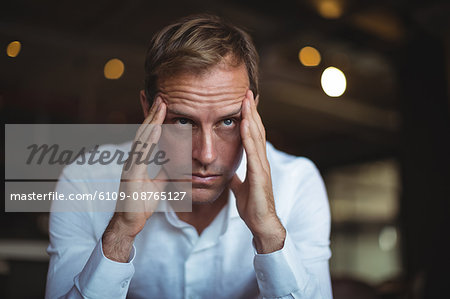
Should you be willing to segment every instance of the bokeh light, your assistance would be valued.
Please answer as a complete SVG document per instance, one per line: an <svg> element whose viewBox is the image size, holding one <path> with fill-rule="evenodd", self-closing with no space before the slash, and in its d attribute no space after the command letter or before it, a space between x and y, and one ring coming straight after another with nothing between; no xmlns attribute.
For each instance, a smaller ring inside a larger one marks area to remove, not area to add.
<svg viewBox="0 0 450 299"><path fill-rule="evenodd" d="M114 58L112 59L111 59L105 64L104 69L104 74L105 78L110 79L117 79L121 77L123 75L124 71L124 64L120 59Z"/></svg>
<svg viewBox="0 0 450 299"><path fill-rule="evenodd" d="M321 82L322 88L327 95L331 97L339 97L345 92L346 88L346 78L343 72L337 68L333 67L327 67L323 72L321 78Z"/></svg>
<svg viewBox="0 0 450 299"><path fill-rule="evenodd" d="M313 47L309 46L305 46L307 47L302 48L299 53L299 59L301 63L305 66L318 66L321 60L321 56L318 50Z"/></svg>
<svg viewBox="0 0 450 299"><path fill-rule="evenodd" d="M10 43L9 43L7 47L6 52L8 56L13 58L18 56L19 53L21 49L21 43L18 41L14 41Z"/></svg>
<svg viewBox="0 0 450 299"><path fill-rule="evenodd" d="M317 8L319 13L322 17L330 19L334 19L339 18L342 14L342 5L339 1L335 0L318 0L317 3Z"/></svg>

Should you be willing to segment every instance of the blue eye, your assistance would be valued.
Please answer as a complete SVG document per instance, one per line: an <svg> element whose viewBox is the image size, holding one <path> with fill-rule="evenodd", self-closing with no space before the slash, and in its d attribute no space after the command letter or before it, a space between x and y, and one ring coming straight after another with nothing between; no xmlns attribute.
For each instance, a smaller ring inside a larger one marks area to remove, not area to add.
<svg viewBox="0 0 450 299"><path fill-rule="evenodd" d="M227 119L223 120L223 123L227 126L229 126L233 124L233 120L231 119Z"/></svg>
<svg viewBox="0 0 450 299"><path fill-rule="evenodd" d="M176 121L180 124L185 125L185 124L189 124L189 120L185 118L178 118Z"/></svg>

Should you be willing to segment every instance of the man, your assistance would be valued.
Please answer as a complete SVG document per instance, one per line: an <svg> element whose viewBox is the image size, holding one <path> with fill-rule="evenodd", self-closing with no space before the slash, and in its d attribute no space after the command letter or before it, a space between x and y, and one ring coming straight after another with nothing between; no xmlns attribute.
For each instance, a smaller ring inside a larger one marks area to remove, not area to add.
<svg viewBox="0 0 450 299"><path fill-rule="evenodd" d="M145 119L135 138L157 143L161 132L157 129L160 124L192 125L192 212L175 212L155 213L152 207L141 213L120 212L110 213L52 213L50 219L50 244L48 251L51 257L47 285L47 298L172 298L332 298L328 266L330 217L326 192L320 175L310 160L281 153L265 140L265 129L257 111L258 97L258 56L249 36L243 31L214 16L203 15L190 17L166 27L154 36L147 54L145 90L140 95ZM114 167L110 171L123 179L118 190L128 195L144 186L138 183L126 184L134 174L145 172L145 166L134 163L129 169ZM68 181L79 170L68 166L61 177ZM94 192L88 185L76 184L71 187L74 191ZM96 174L89 173L93 180Z"/></svg>

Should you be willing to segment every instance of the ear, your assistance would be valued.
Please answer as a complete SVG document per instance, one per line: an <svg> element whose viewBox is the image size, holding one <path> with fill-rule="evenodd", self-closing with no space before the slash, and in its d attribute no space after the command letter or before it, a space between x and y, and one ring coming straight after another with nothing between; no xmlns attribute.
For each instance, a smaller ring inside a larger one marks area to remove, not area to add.
<svg viewBox="0 0 450 299"><path fill-rule="evenodd" d="M150 108L150 105L145 94L145 92L146 91L142 90L140 92L140 101L141 105L144 115L145 119L148 116Z"/></svg>

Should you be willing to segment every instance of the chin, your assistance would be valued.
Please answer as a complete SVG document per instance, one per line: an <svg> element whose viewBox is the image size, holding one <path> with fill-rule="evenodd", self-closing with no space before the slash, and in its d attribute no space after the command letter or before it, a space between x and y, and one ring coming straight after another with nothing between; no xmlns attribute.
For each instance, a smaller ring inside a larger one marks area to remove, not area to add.
<svg viewBox="0 0 450 299"><path fill-rule="evenodd" d="M211 189L197 188L193 188L192 191L192 203L195 204L205 204L214 202L221 195L223 190Z"/></svg>

